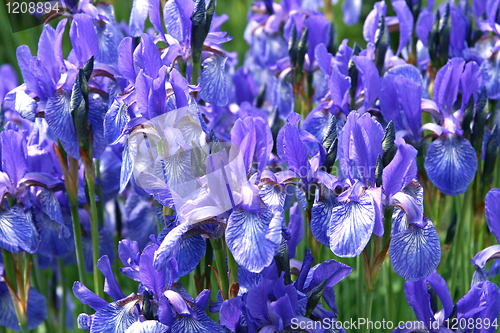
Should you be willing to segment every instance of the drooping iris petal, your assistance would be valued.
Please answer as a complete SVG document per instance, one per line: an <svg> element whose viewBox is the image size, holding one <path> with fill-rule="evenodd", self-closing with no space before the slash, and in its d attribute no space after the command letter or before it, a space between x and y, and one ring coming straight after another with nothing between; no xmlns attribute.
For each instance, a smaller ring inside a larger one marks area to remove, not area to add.
<svg viewBox="0 0 500 333"><path fill-rule="evenodd" d="M439 236L434 226L430 220L426 219L427 225L423 228L411 224L407 229L394 235L390 243L389 253L392 266L396 273L408 281L416 281L422 278L428 277L437 267L440 261L441 255L440 241Z"/></svg>
<svg viewBox="0 0 500 333"><path fill-rule="evenodd" d="M224 106L228 103L227 88L225 70L225 65L227 58L227 56L223 54L214 54L204 60L202 66L203 70L200 76L200 84L201 88L200 95L203 100L210 103L214 103L220 106Z"/></svg>
<svg viewBox="0 0 500 333"><path fill-rule="evenodd" d="M122 161L120 175L120 193L124 191L132 175L134 167L134 164L137 153L138 144L135 138L133 138L128 140L127 144L124 147L122 154Z"/></svg>
<svg viewBox="0 0 500 333"><path fill-rule="evenodd" d="M485 211L488 227L491 232L497 237L497 240L500 239L500 189L495 188L489 191L486 196L485 201Z"/></svg>
<svg viewBox="0 0 500 333"><path fill-rule="evenodd" d="M104 120L104 134L106 139L108 143L112 145L117 143L121 139L122 131L130 119L127 109L126 105L115 100L106 114Z"/></svg>
<svg viewBox="0 0 500 333"><path fill-rule="evenodd" d="M142 296L133 296L111 303L97 311L92 321L91 333L125 332L136 320L137 322L137 316L134 312L135 305L142 300Z"/></svg>
<svg viewBox="0 0 500 333"><path fill-rule="evenodd" d="M129 327L125 332L126 333L166 333L168 330L168 326L166 326L159 322L154 320L147 320L149 321L141 322L136 322Z"/></svg>
<svg viewBox="0 0 500 333"><path fill-rule="evenodd" d="M407 227L408 220L407 213L400 206L395 206L394 209L392 219L392 224L391 235L393 236L398 233L404 231ZM403 189L402 193L406 194L412 197L417 205L421 212L423 212L423 187L416 182L411 182L407 187Z"/></svg>
<svg viewBox="0 0 500 333"><path fill-rule="evenodd" d="M49 98L46 105L44 117L55 136L61 140L67 142L76 142L76 136L72 117L70 111L70 96L67 92L63 91L56 94L56 95Z"/></svg>
<svg viewBox="0 0 500 333"><path fill-rule="evenodd" d="M154 266L156 270L162 269L171 258L175 257L181 247L183 235L190 229L188 223L184 223L177 226L170 231L164 239L161 244L159 248L155 251Z"/></svg>
<svg viewBox="0 0 500 333"><path fill-rule="evenodd" d="M31 287L28 292L28 302L27 311L28 329L33 330L36 328L47 318L48 312L47 301L45 297L33 287ZM11 296L6 286L3 282L0 286L0 326L3 326L11 330L20 331L20 329Z"/></svg>
<svg viewBox="0 0 500 333"><path fill-rule="evenodd" d="M352 201L338 206L333 209L330 220L329 235L330 240L329 245L333 253L341 257L354 257L361 253L370 239L375 225L376 213L373 199L370 195L366 194L359 198L359 202Z"/></svg>
<svg viewBox="0 0 500 333"><path fill-rule="evenodd" d="M66 235L61 230L61 225L51 219L44 213L34 208L33 216L37 227L40 231L40 236L41 240L37 252L38 254L52 258L57 257L65 257L74 251L74 243L72 235L72 228L64 227L68 234Z"/></svg>
<svg viewBox="0 0 500 333"><path fill-rule="evenodd" d="M31 121L35 121L36 116L37 102L22 90L18 90L15 95L15 109L19 114L23 118Z"/></svg>
<svg viewBox="0 0 500 333"><path fill-rule="evenodd" d="M462 109L464 109L471 96L474 96L477 101L478 90L481 85L482 81L481 70L477 63L472 61L466 64L460 80L460 85L462 93Z"/></svg>
<svg viewBox="0 0 500 333"><path fill-rule="evenodd" d="M331 190L324 188L322 197L321 195L319 201L315 202L312 208L311 215L311 223L310 225L311 231L316 240L326 246L329 246L330 242L328 235L328 231L330 227L330 223L333 209L337 206L340 205L336 199L335 194Z"/></svg>
<svg viewBox="0 0 500 333"><path fill-rule="evenodd" d="M199 333L211 332L218 333L225 333L224 329L218 324L208 317L205 311L194 307L193 310L197 317L191 316L186 316L180 315L176 317L171 327L171 333L182 333L186 332Z"/></svg>
<svg viewBox="0 0 500 333"><path fill-rule="evenodd" d="M67 236L68 232L66 226L65 226L61 209L59 202L57 198L53 192L44 188L39 192L38 198L42 208L42 211L46 214L53 220L60 224Z"/></svg>
<svg viewBox="0 0 500 333"><path fill-rule="evenodd" d="M135 0L133 2L129 23L129 31L131 36L138 37L143 33L144 29L145 21L148 15L149 4L147 1Z"/></svg>
<svg viewBox="0 0 500 333"><path fill-rule="evenodd" d="M475 150L467 139L459 137L453 134L439 138L432 142L427 151L427 155L424 164L425 169L432 183L438 187L443 194L454 196L465 192L475 176L477 168L477 159Z"/></svg>
<svg viewBox="0 0 500 333"><path fill-rule="evenodd" d="M25 251L30 253L34 252L31 248L31 239L33 234L33 230L31 224L26 215L20 210L9 209L4 211L0 210L0 247L13 253L17 253L20 251Z"/></svg>
<svg viewBox="0 0 500 333"><path fill-rule="evenodd" d="M283 214L282 210L272 210L266 207L262 207L260 214L248 212L243 210L235 210L229 218L226 233L226 238L227 244L237 263L252 272L259 272L271 263L281 242L281 233Z"/></svg>

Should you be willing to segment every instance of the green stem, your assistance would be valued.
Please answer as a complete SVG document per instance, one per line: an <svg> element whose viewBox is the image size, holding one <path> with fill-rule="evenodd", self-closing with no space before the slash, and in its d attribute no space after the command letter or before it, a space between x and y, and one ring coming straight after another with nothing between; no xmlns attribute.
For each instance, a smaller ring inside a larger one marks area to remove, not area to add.
<svg viewBox="0 0 500 333"><path fill-rule="evenodd" d="M20 326L20 329L22 333L30 333L28 326L28 324L26 323L18 325Z"/></svg>
<svg viewBox="0 0 500 333"><path fill-rule="evenodd" d="M99 201L97 202L98 216L98 221L100 226L104 226L104 207L102 190L102 186L100 182L96 185L97 194L99 198ZM100 171L100 161L96 160L95 164L95 168L96 174L97 179L100 179L101 176Z"/></svg>
<svg viewBox="0 0 500 333"><path fill-rule="evenodd" d="M66 331L66 306L67 308L66 301L66 288L64 270L64 266L63 261L61 258L57 258L58 262L58 266L60 281L62 289L61 311L59 315L61 323L61 328L63 333L67 332Z"/></svg>
<svg viewBox="0 0 500 333"><path fill-rule="evenodd" d="M373 298L374 290L367 288L365 292L365 302L364 313L364 317L367 323L367 324L363 326L362 331L363 332L369 333L370 329L368 323L370 322L372 311Z"/></svg>
<svg viewBox="0 0 500 333"><path fill-rule="evenodd" d="M199 73L200 71L201 65L200 61L193 61L192 67L191 80L191 84L193 85L197 85Z"/></svg>
<svg viewBox="0 0 500 333"><path fill-rule="evenodd" d="M93 256L93 266L94 288L95 293L99 296L103 298L103 287L99 271L97 267L97 263L99 259L100 255L99 246L99 229L97 212L98 212L96 203L95 198L95 180L94 169L93 167L89 167L87 163L84 163L85 167L85 175L87 182L89 194L90 202L91 231L92 240Z"/></svg>
<svg viewBox="0 0 500 333"><path fill-rule="evenodd" d="M238 281L238 269L239 267L232 254L228 249L227 254L227 259L229 268L229 272L230 284L229 289L232 285Z"/></svg>
<svg viewBox="0 0 500 333"><path fill-rule="evenodd" d="M14 290L17 290L17 285L15 273L15 266L14 261L12 255L12 253L4 249L2 249L2 253L4 265L5 273L8 281Z"/></svg>
<svg viewBox="0 0 500 333"><path fill-rule="evenodd" d="M70 205L74 235L75 246L78 270L80 282L85 285L87 285L87 281L85 265L83 249L81 223L80 225L78 202L78 198L68 195Z"/></svg>
<svg viewBox="0 0 500 333"><path fill-rule="evenodd" d="M211 244L214 250L215 255L215 259L220 281L221 292L224 300L228 299L229 282L228 279L226 263L226 255L224 249L223 243L221 237L216 239L211 239Z"/></svg>
<svg viewBox="0 0 500 333"><path fill-rule="evenodd" d="M472 191L468 190L465 195L462 194L458 196L454 197L456 213L457 215L457 222L454 240L453 241L453 262L452 277L450 287L450 293L453 299L457 286L456 282L457 280L458 268L460 249L459 251L459 246L462 247L463 241L464 231L462 230L463 226L464 211L465 212L467 208L465 207L471 204L469 202L471 192Z"/></svg>

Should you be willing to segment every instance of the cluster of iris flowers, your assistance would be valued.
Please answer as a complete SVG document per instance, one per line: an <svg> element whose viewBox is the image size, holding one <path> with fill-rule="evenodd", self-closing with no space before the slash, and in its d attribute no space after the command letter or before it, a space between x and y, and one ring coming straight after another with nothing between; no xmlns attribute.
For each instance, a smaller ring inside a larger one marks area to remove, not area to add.
<svg viewBox="0 0 500 333"><path fill-rule="evenodd" d="M396 332L495 332L500 308L500 291L496 283L500 260L500 184L500 168L495 165L500 149L500 37L499 0L450 1L434 6L434 1L400 0L376 2L362 25L366 48L335 37L331 1L307 0L255 1L249 9L244 37L250 48L241 64L237 54L223 50L230 37L219 29L229 16L216 14L216 0L134 0L129 24L117 23L110 3L66 0L58 25L44 25L35 56L25 44L15 51L24 83L20 85L11 65L0 67L1 135L0 286L0 331L65 332L76 328L96 333L183 332L346 332L342 325L321 326L317 323L335 323L355 317L371 318L374 304L386 304L385 320L405 319L404 325L391 327ZM342 7L345 25L359 22L362 2L344 0ZM73 48L65 60L62 50L63 35L67 29ZM397 294L406 296L407 304L391 304ZM411 309L416 314L402 315L398 308ZM375 293L380 274L381 280L383 292ZM153 28L144 29L148 19Z"/></svg>

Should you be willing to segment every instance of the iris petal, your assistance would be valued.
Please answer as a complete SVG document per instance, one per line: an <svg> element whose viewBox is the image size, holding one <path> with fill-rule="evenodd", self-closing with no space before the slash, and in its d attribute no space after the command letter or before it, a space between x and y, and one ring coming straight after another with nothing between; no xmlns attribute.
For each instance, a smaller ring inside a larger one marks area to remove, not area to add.
<svg viewBox="0 0 500 333"><path fill-rule="evenodd" d="M259 272L271 263L281 242L281 233L283 214L281 210L272 210L266 207L263 207L260 214L239 210L234 211L229 218L226 233L226 239L228 247L237 262L251 272Z"/></svg>
<svg viewBox="0 0 500 333"><path fill-rule="evenodd" d="M323 244L323 245L328 246L330 242L328 235L328 231L330 227L330 223L333 209L339 205L334 194L331 190L324 188L323 195L318 201L314 203L311 213L311 223L310 225L311 231L316 240Z"/></svg>
<svg viewBox="0 0 500 333"><path fill-rule="evenodd" d="M351 201L345 204L335 207L332 212L329 233L330 240L329 244L333 253L341 257L354 257L361 253L370 239L374 228L376 216L375 204L373 199L370 195L366 194L359 198L359 202Z"/></svg>
<svg viewBox="0 0 500 333"><path fill-rule="evenodd" d="M395 272L408 281L416 281L422 278L428 277L437 267L440 261L441 254L440 241L439 236L434 226L431 221L427 219L425 228L421 228L412 224L405 230L393 236L389 250L390 259Z"/></svg>
<svg viewBox="0 0 500 333"><path fill-rule="evenodd" d="M203 100L210 103L214 103L220 106L224 106L228 103L227 88L225 69L225 65L227 58L227 56L223 54L214 54L203 61L203 70L200 77L200 82L201 88L200 95Z"/></svg>
<svg viewBox="0 0 500 333"><path fill-rule="evenodd" d="M96 312L92 321L91 333L125 332L137 319L137 317L133 310L136 304L142 300L142 296L132 296L109 304Z"/></svg>
<svg viewBox="0 0 500 333"><path fill-rule="evenodd" d="M427 151L427 155L424 164L425 169L432 183L438 187L443 194L454 196L465 192L475 176L477 168L477 161L476 152L468 140L452 134L443 138L439 138L432 142Z"/></svg>

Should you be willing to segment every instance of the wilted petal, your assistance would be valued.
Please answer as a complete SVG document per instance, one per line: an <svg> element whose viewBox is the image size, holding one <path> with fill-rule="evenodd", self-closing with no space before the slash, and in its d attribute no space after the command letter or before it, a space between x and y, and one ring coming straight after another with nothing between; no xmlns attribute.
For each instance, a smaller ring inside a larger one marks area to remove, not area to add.
<svg viewBox="0 0 500 333"><path fill-rule="evenodd" d="M260 214L248 212L243 210L235 210L229 218L226 233L226 238L227 244L237 263L252 272L259 272L271 263L281 242L281 234L283 214L281 210L272 210L266 207L262 207ZM259 247L254 245L259 243Z"/></svg>
<svg viewBox="0 0 500 333"><path fill-rule="evenodd" d="M333 209L330 222L329 233L330 240L329 245L333 253L341 257L354 257L361 253L370 239L375 225L376 213L373 199L370 195L366 194L359 198L359 202L352 201L338 206Z"/></svg>
<svg viewBox="0 0 500 333"><path fill-rule="evenodd" d="M436 268L440 262L441 254L440 241L439 236L434 226L430 220L426 219L427 224L422 228L412 224L404 231L398 233L393 236L389 250L391 263L395 272L408 281L416 281L422 278L428 277Z"/></svg>
<svg viewBox="0 0 500 333"><path fill-rule="evenodd" d="M443 194L454 196L465 192L475 176L477 168L477 159L475 150L467 139L456 136L458 135L451 134L444 137L434 140L428 148L424 166L429 178L433 184L437 186Z"/></svg>
<svg viewBox="0 0 500 333"><path fill-rule="evenodd" d="M227 56L223 54L218 54L216 53L205 59L202 65L203 69L200 78L200 85L201 87L200 96L204 101L217 104L219 106L224 106L228 104L227 88L225 70L225 63L227 59Z"/></svg>

